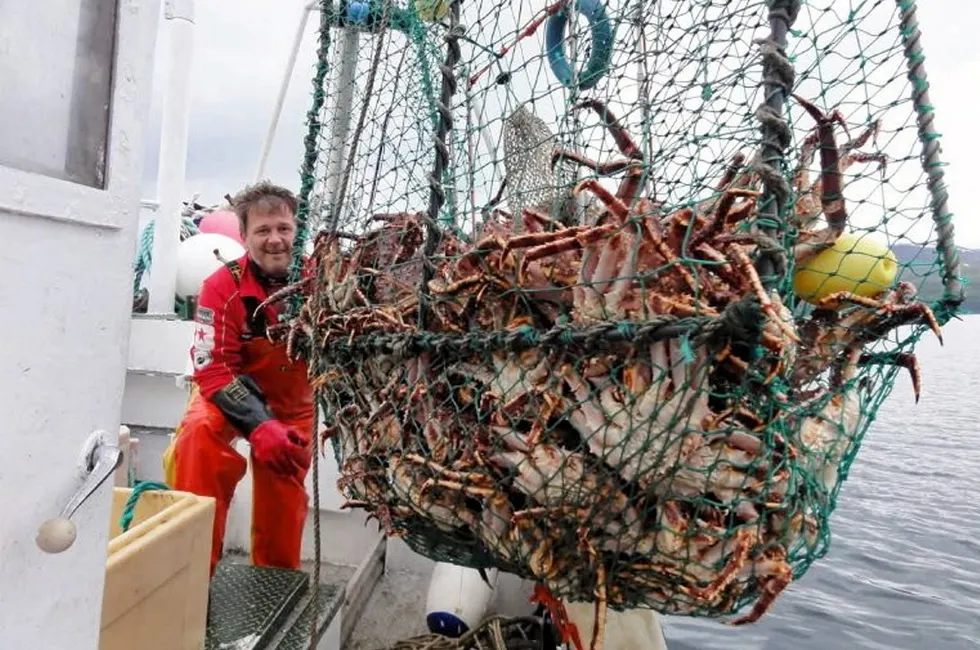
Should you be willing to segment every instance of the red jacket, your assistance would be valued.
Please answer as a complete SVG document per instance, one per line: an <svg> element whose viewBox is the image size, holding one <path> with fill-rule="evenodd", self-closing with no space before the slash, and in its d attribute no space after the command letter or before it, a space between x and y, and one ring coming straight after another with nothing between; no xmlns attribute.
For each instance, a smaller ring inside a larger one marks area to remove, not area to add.
<svg viewBox="0 0 980 650"><path fill-rule="evenodd" d="M276 324L284 305L280 304L266 307L258 318L251 316L255 309L269 294L259 280L247 254L220 268L203 281L195 317L196 329L190 352L194 369L193 378L203 397L209 400L239 375L249 376L262 391L270 408L277 419L292 419L306 417L312 413L312 389L309 383L306 364L301 361L292 362L285 356L285 342L273 343L266 338L265 326Z"/></svg>

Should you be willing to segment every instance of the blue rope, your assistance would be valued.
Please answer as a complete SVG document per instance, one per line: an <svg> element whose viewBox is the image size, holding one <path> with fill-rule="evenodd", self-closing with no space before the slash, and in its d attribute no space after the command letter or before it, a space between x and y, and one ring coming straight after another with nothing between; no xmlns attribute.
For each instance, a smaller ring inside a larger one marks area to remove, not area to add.
<svg viewBox="0 0 980 650"><path fill-rule="evenodd" d="M129 497L124 507L120 521L120 526L123 532L128 530L133 520L135 507L141 495L146 491L159 490L166 491L171 489L166 484L152 481L140 481L135 484Z"/></svg>
<svg viewBox="0 0 980 650"><path fill-rule="evenodd" d="M615 37L614 31L604 5L600 0L577 0L573 8L589 20L592 37L592 51L585 70L579 77L577 84L580 90L590 89L595 86L608 71L612 56ZM546 55L553 73L564 86L569 87L576 85L573 81L574 73L566 57L562 44L569 16L564 8L549 17L546 28Z"/></svg>

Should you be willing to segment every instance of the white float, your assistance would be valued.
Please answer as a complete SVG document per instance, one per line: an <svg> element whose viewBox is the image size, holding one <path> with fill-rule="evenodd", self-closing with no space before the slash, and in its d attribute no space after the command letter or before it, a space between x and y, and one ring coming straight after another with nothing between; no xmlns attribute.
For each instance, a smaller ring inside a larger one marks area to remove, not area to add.
<svg viewBox="0 0 980 650"><path fill-rule="evenodd" d="M199 233L184 240L178 247L177 264L176 293L182 298L198 295L203 281L223 264L215 255L215 249L224 260L234 260L244 255L245 250L243 246L228 236L215 233Z"/></svg>
<svg viewBox="0 0 980 650"><path fill-rule="evenodd" d="M427 596L426 609L426 621L430 632L451 637L458 637L478 625L484 619L496 586L498 576L496 568L485 571L490 584L488 585L477 570L463 567L449 563L438 562L434 567Z"/></svg>

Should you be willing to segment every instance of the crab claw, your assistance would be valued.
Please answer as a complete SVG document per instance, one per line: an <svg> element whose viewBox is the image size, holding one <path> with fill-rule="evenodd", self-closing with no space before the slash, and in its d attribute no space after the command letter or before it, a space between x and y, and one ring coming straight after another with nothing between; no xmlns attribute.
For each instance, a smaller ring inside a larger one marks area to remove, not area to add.
<svg viewBox="0 0 980 650"><path fill-rule="evenodd" d="M621 224L625 224L629 217L630 211L628 206L599 183L597 179L593 178L586 178L576 184L572 191L573 197L577 197L583 191L588 190L600 200L617 220Z"/></svg>
<svg viewBox="0 0 980 650"><path fill-rule="evenodd" d="M921 382L921 371L916 355L909 353L896 353L891 362L897 366L904 368L909 372L911 378L914 394L915 403L918 403L920 398ZM869 359L871 355L863 354L859 363Z"/></svg>
<svg viewBox="0 0 980 650"><path fill-rule="evenodd" d="M942 332L939 323L931 309L924 305L923 306L923 317L926 321L930 329L937 338L940 345L943 346L944 344Z"/></svg>
<svg viewBox="0 0 980 650"><path fill-rule="evenodd" d="M903 309L917 312L937 338L941 346L944 344L941 328L937 319L933 311L926 304L919 302L912 302L916 295L917 291L914 285L907 281L901 281L897 283L895 290L900 297L900 307L892 307L892 310Z"/></svg>

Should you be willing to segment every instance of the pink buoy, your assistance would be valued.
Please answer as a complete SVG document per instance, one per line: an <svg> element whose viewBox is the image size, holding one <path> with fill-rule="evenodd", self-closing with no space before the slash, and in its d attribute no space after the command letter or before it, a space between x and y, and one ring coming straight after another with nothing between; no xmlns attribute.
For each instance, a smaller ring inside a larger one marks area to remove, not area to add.
<svg viewBox="0 0 980 650"><path fill-rule="evenodd" d="M240 228L238 218L234 212L226 210L218 210L210 213L201 220L198 227L201 233L208 233L221 234L229 237L240 243L245 243L240 233Z"/></svg>

